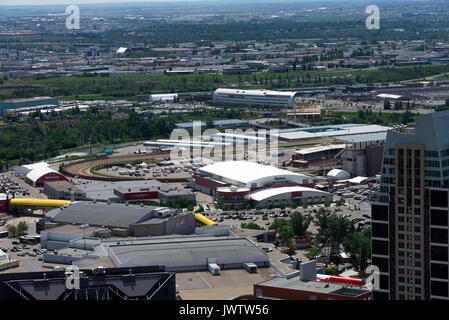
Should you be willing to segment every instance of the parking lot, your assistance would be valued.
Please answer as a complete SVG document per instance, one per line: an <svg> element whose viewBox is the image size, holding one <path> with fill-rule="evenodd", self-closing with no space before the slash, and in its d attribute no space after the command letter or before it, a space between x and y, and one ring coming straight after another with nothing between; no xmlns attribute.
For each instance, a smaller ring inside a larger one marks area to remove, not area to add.
<svg viewBox="0 0 449 320"><path fill-rule="evenodd" d="M27 183L19 177L15 176L14 172L10 171L0 175L0 192L8 193L12 198L13 194L15 197L22 198L26 197L29 198L46 198L46 196L39 188L35 188ZM4 191L1 190L4 189Z"/></svg>
<svg viewBox="0 0 449 320"><path fill-rule="evenodd" d="M40 243L33 245L29 245L19 244L18 239L11 239L8 238L4 239L0 239L0 248L5 252L10 255L10 258L19 260L19 266L17 267L0 271L0 273L15 272L28 272L50 270L51 266L46 263L42 262L42 257L43 252L38 250L42 249L41 248Z"/></svg>

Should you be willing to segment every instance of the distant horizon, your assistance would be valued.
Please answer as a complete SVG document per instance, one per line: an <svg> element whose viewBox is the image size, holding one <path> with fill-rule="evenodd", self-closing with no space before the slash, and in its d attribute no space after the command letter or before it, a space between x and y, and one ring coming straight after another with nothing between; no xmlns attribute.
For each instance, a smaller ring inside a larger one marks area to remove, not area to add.
<svg viewBox="0 0 449 320"><path fill-rule="evenodd" d="M0 0L0 6L7 6L11 7L24 6L31 6L35 5L39 6L58 5L77 5L100 4L142 4L159 3L190 2L261 2L265 3L272 2L270 3L282 2L288 3L295 2L315 2L320 3L340 1L338 0L245 0L241 1L237 0L18 0L14 1L14 4L11 4L11 0ZM347 2L353 2L364 1L366 0L344 0Z"/></svg>

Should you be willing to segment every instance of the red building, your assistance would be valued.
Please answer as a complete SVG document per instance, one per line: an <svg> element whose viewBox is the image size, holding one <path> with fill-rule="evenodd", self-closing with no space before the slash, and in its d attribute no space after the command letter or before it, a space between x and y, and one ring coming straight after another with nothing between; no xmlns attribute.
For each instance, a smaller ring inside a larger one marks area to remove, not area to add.
<svg viewBox="0 0 449 320"><path fill-rule="evenodd" d="M7 198L6 194L1 193L0 196L0 212L6 212L7 206Z"/></svg>
<svg viewBox="0 0 449 320"><path fill-rule="evenodd" d="M54 170L47 167L39 167L29 172L26 176L25 181L26 181L34 186L38 187L42 187L44 183L44 182L51 181L69 181L65 176Z"/></svg>

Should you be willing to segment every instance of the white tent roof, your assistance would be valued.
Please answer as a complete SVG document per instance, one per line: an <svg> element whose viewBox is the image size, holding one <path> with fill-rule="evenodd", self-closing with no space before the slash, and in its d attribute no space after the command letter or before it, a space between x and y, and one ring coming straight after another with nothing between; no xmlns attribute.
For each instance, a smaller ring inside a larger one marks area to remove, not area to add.
<svg viewBox="0 0 449 320"><path fill-rule="evenodd" d="M369 179L366 177L358 176L348 180L348 182L355 184L359 184Z"/></svg>
<svg viewBox="0 0 449 320"><path fill-rule="evenodd" d="M284 176L285 177L294 177L306 179L312 180L311 176L304 175L281 169L272 166L264 165L255 162L247 161L227 161L223 162L219 162L200 168L199 171L222 177L242 183L247 184L264 178Z"/></svg>
<svg viewBox="0 0 449 320"><path fill-rule="evenodd" d="M48 174L49 173L56 173L58 172L48 167L39 167L29 172L26 176L26 178L30 179L33 182L37 181L40 178L44 175Z"/></svg>
<svg viewBox="0 0 449 320"><path fill-rule="evenodd" d="M344 170L338 169L331 169L327 174L328 177L334 178L338 180L349 179L351 176L351 174Z"/></svg>

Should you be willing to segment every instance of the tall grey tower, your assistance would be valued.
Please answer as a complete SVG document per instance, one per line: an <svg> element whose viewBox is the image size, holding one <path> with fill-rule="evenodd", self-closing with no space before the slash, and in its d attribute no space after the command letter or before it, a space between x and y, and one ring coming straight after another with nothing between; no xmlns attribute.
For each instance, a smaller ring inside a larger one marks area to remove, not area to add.
<svg viewBox="0 0 449 320"><path fill-rule="evenodd" d="M449 110L416 117L415 127L402 127L391 130L387 133L382 165L380 190L376 201L372 203L372 263L380 268L380 289L373 290L373 299L408 300L448 300L448 202L449 180Z"/></svg>

